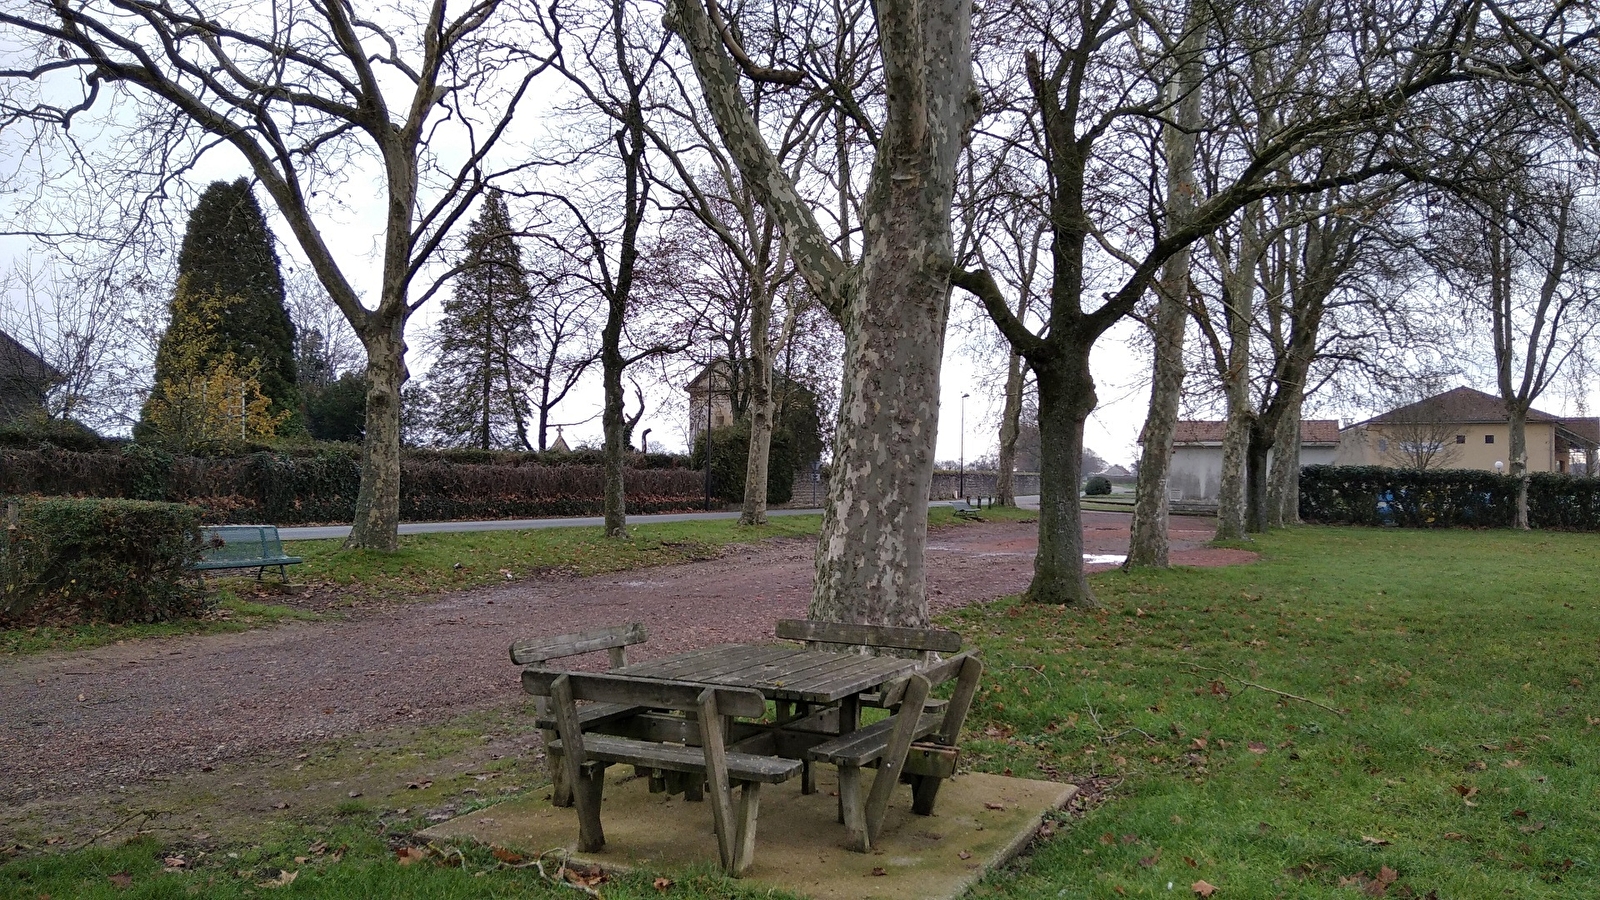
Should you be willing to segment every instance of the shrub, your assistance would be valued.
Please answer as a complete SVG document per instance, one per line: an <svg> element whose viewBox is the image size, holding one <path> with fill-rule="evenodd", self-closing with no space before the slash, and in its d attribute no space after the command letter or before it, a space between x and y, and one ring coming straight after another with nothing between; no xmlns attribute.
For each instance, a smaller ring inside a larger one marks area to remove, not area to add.
<svg viewBox="0 0 1600 900"><path fill-rule="evenodd" d="M1328 524L1397 525L1408 527L1509 527L1514 521L1517 479L1481 470L1444 470L1420 471L1369 467L1308 466L1301 471L1300 514L1304 521ZM1600 531L1600 478L1575 477L1558 473L1534 473L1529 480L1529 520L1531 527L1578 531Z"/></svg>
<svg viewBox="0 0 1600 900"><path fill-rule="evenodd" d="M49 418L41 412L0 422L0 447L35 449L54 448L83 452L100 450L106 446L106 441L90 428L74 420Z"/></svg>
<svg viewBox="0 0 1600 900"><path fill-rule="evenodd" d="M281 525L350 521L360 481L360 446L336 443L308 444L221 458L177 456L136 442L115 453L74 453L58 450L0 450L0 494L109 497L187 503L201 508L205 522L265 522ZM503 518L599 514L603 506L603 481L599 466L586 464L582 455L465 451L407 451L402 456L401 517L408 520ZM686 457L633 455L625 479L629 512L663 512L695 506L704 486L699 473L681 466Z"/></svg>
<svg viewBox="0 0 1600 900"><path fill-rule="evenodd" d="M40 621L150 622L197 614L206 607L202 593L188 582L188 566L200 557L199 531L200 510L186 505L110 499L38 499L15 502L15 523L8 522L0 570L3 575L3 597L0 601L0 624L23 624Z"/></svg>
<svg viewBox="0 0 1600 900"><path fill-rule="evenodd" d="M1084 491L1086 496L1110 495L1112 491L1112 485L1108 478L1102 475L1092 475L1086 480Z"/></svg>
<svg viewBox="0 0 1600 900"><path fill-rule="evenodd" d="M712 495L728 503L741 504L744 499L751 432L749 421L741 419L733 424L712 430ZM798 465L792 436L786 430L776 429L773 434L768 459L767 502L773 505L787 503L792 497L795 471ZM703 472L705 465L705 436L703 431L696 441L690 463L692 468Z"/></svg>

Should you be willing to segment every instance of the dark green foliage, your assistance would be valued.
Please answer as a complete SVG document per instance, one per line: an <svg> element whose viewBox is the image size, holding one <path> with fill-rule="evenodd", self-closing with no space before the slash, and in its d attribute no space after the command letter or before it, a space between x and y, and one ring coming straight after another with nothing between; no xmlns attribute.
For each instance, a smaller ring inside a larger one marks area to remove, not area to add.
<svg viewBox="0 0 1600 900"><path fill-rule="evenodd" d="M535 382L527 355L535 349L534 300L503 196L491 189L478 216L469 227L463 271L456 277L453 295L444 302L436 340L437 361L428 375L431 399L429 424L440 442L449 445L483 449L532 448L529 435L531 413L529 395Z"/></svg>
<svg viewBox="0 0 1600 900"><path fill-rule="evenodd" d="M798 381L775 374L773 394L776 399L776 429L788 433L796 464L808 464L820 459L825 448L820 399L812 389Z"/></svg>
<svg viewBox="0 0 1600 900"><path fill-rule="evenodd" d="M223 458L177 456L135 443L116 453L74 453L60 450L0 451L0 493L116 497L183 502L200 508L207 523L261 522L285 525L350 521L359 485L360 447L352 444L323 444ZM466 451L405 451L402 461L401 518L410 521L508 518L598 514L603 496L598 451L560 454ZM681 466L685 458L660 454L636 457L626 476L629 507L644 513L692 508L703 494L701 474Z"/></svg>
<svg viewBox="0 0 1600 900"><path fill-rule="evenodd" d="M733 424L712 430L712 495L728 503L743 503L750 441L750 425L748 420L739 420ZM792 497L794 476L798 466L792 435L785 429L774 430L770 447L768 465L768 504L786 504ZM691 467L703 473L705 466L705 437L703 432L697 439L690 461Z"/></svg>
<svg viewBox="0 0 1600 900"><path fill-rule="evenodd" d="M1086 480L1084 490L1085 496L1098 496L1109 495L1112 491L1112 485L1108 478L1102 475L1092 475Z"/></svg>
<svg viewBox="0 0 1600 900"><path fill-rule="evenodd" d="M358 443L363 440L365 424L367 385L365 377L354 373L345 373L336 380L320 385L307 385L304 389L305 426L313 440Z"/></svg>
<svg viewBox="0 0 1600 900"><path fill-rule="evenodd" d="M15 418L0 423L0 447L26 448L30 449L52 447L83 452L106 449L107 441L87 426L72 419L55 419L42 414Z"/></svg>
<svg viewBox="0 0 1600 900"><path fill-rule="evenodd" d="M1513 524L1517 485L1515 477L1477 470L1410 470L1373 467L1309 466L1301 470L1300 515L1304 521L1328 524L1391 525L1410 527L1509 527ZM1600 478L1583 478L1554 473L1533 473L1529 488L1529 521L1533 528L1600 532Z"/></svg>
<svg viewBox="0 0 1600 900"><path fill-rule="evenodd" d="M233 183L213 182L201 196L189 219L179 258L178 283L173 302L173 318L156 353L155 390L157 394L182 355L181 349L173 346L168 336L197 333L195 328L184 329L178 317L206 307L187 298L217 298L229 301L208 330L214 341L207 353L217 359L229 353L240 368L259 363L258 379L263 394L271 400L273 413L290 412L289 431L297 428L300 404L295 359L294 328L284 305L284 290L274 239L248 182L241 178ZM136 428L136 438L150 437L148 427Z"/></svg>
<svg viewBox="0 0 1600 900"><path fill-rule="evenodd" d="M16 527L7 529L6 545L0 558L4 595L0 602L0 625L50 621L154 622L200 613L206 606L186 567L199 558L200 510L186 505L110 499L33 499L19 501Z"/></svg>

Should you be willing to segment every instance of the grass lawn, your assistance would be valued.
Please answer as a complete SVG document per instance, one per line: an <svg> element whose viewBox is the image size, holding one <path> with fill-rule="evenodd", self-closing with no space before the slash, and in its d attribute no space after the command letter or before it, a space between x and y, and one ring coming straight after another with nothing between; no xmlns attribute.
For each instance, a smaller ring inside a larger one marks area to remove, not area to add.
<svg viewBox="0 0 1600 900"><path fill-rule="evenodd" d="M1600 617L1593 535L1304 528L1258 540L1259 565L1094 577L1104 608L1090 613L1004 602L959 611L943 621L984 648L987 685L969 718L964 758L974 769L1048 778L1098 775L1106 786L1103 801L974 890L977 897L1194 897L1191 886L1203 880L1222 898L1497 897L1600 897L1600 704L1594 697ZM37 854L27 851L0 867L0 897L576 897L573 889L543 884L533 868L508 868L487 849L429 852L409 866L395 860L422 821L402 794L312 810L243 844L208 851L145 839L116 848ZM605 897L754 898L768 896L706 871L640 874L603 886ZM163 874L167 857L183 857L187 868ZM652 879L663 874L676 882L658 891Z"/></svg>

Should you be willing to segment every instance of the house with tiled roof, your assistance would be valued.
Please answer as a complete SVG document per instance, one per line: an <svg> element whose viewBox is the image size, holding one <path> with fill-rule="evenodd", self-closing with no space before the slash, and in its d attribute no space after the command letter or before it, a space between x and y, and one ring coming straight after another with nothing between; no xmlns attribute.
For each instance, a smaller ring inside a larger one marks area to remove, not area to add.
<svg viewBox="0 0 1600 900"><path fill-rule="evenodd" d="M1510 419L1500 397L1465 387L1461 387L1400 407L1343 429L1335 464L1421 469L1472 469L1510 472ZM1536 409L1528 410L1525 431L1529 472L1571 472L1574 459L1593 458L1594 445L1600 441L1600 420L1578 418L1567 419Z"/></svg>
<svg viewBox="0 0 1600 900"><path fill-rule="evenodd" d="M61 380L62 374L16 340L0 330L0 421L5 421L32 412L38 412L44 409L46 395L50 388Z"/></svg>
<svg viewBox="0 0 1600 900"><path fill-rule="evenodd" d="M1219 498L1222 467L1222 446L1226 423L1222 421L1202 420L1181 420L1176 423L1169 473L1168 490L1173 501L1215 503ZM1333 462L1340 440L1338 420L1301 420L1300 465L1326 464Z"/></svg>

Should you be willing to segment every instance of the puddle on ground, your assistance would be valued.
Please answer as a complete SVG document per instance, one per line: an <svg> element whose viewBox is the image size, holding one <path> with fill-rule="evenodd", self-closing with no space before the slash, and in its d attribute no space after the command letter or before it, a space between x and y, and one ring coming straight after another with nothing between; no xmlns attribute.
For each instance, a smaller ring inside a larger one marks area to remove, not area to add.
<svg viewBox="0 0 1600 900"><path fill-rule="evenodd" d="M1083 558L1085 565L1110 564L1114 564L1119 565L1125 562L1127 557L1125 555L1111 554L1084 554Z"/></svg>

